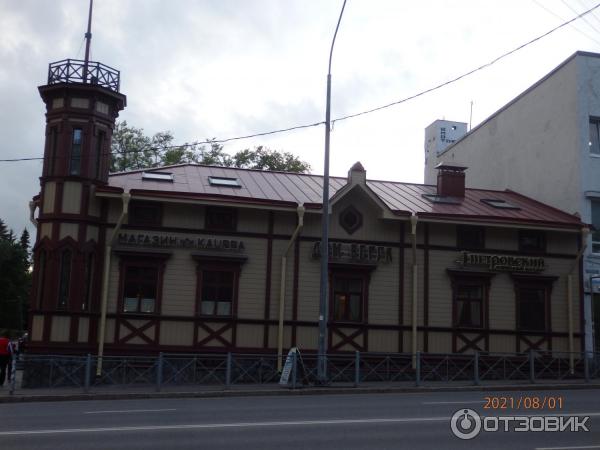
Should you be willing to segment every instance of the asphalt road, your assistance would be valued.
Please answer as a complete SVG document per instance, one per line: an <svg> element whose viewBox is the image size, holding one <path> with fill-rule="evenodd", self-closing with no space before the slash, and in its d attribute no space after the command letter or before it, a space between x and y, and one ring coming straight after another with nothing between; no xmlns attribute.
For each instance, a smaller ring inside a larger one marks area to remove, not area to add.
<svg viewBox="0 0 600 450"><path fill-rule="evenodd" d="M551 449L556 450L579 449L600 449L600 390L569 390L571 391L430 393L255 397L193 399L161 399L0 404L0 449L54 449L84 450L91 449L258 449L262 450L309 449L474 449ZM561 398L561 415L591 416L586 423L590 432L482 432L472 440L459 440L451 433L450 418L457 409L471 408L485 416L504 415L513 416L554 414L548 407L540 411L484 409L486 396L512 397L515 406L527 396Z"/></svg>

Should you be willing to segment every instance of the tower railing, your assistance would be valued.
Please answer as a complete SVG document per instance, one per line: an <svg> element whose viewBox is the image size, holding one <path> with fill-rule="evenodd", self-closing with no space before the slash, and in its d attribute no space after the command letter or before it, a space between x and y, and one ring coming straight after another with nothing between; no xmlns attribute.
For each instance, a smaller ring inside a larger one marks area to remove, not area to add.
<svg viewBox="0 0 600 450"><path fill-rule="evenodd" d="M119 93L120 85L120 72L99 62L89 61L87 63L83 60L69 59L54 62L49 64L48 75L48 85L63 83L82 83L96 85L104 87Z"/></svg>

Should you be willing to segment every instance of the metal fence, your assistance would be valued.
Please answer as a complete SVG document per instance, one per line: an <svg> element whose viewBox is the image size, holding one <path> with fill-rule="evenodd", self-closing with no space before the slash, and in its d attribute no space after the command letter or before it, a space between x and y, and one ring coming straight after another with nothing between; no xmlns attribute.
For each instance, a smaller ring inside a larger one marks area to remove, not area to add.
<svg viewBox="0 0 600 450"><path fill-rule="evenodd" d="M21 388L79 388L86 392L104 387L136 387L158 390L180 386L213 386L226 388L236 385L276 385L280 379L276 354L246 354L230 353L208 354L160 354L156 356L104 356L100 376L96 376L99 358L95 356L35 355L23 355L18 364L22 367ZM397 353L393 354L360 352L326 355L328 380L325 384L352 386L400 383L415 385L456 382L475 385L497 382L535 383L550 380L577 380L585 382L600 378L600 353L572 353L532 351L525 353L499 353L477 352L470 354ZM316 381L318 354L293 354L289 388L314 385ZM17 389L14 375L10 393ZM16 358L13 362L13 375L17 366Z"/></svg>

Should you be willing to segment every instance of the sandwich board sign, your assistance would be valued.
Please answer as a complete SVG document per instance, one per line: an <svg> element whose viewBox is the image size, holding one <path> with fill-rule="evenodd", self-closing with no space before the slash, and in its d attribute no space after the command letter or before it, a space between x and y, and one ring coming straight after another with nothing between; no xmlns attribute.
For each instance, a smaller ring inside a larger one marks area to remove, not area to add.
<svg viewBox="0 0 600 450"><path fill-rule="evenodd" d="M285 386L289 384L291 374L293 369L293 365L294 355L299 355L299 351L298 351L297 347L292 347L289 351L282 371L280 380L279 384Z"/></svg>

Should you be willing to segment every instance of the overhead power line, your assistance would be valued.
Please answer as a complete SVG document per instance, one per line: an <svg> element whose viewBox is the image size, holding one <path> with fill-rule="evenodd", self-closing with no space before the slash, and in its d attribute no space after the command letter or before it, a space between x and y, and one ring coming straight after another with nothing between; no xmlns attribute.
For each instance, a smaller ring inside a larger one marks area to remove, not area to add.
<svg viewBox="0 0 600 450"><path fill-rule="evenodd" d="M542 34L520 45L509 51L504 53L490 61L469 71L444 82L405 98L376 107L359 112L335 118L332 121L332 126L337 122L369 114L395 106L409 101L445 87L484 69L542 39L585 16L594 11L600 7L600 2L598 4ZM186 148L204 144L219 143L224 143L258 137L277 134L295 130L316 127L326 123L323 121L313 123L298 125L289 127L251 134L222 139L204 140L179 145L146 147L138 150L123 152L107 152L110 154L134 154L149 151L162 151L175 148ZM30 157L27 158L0 159L0 162L15 162L22 161L43 160L43 157Z"/></svg>

